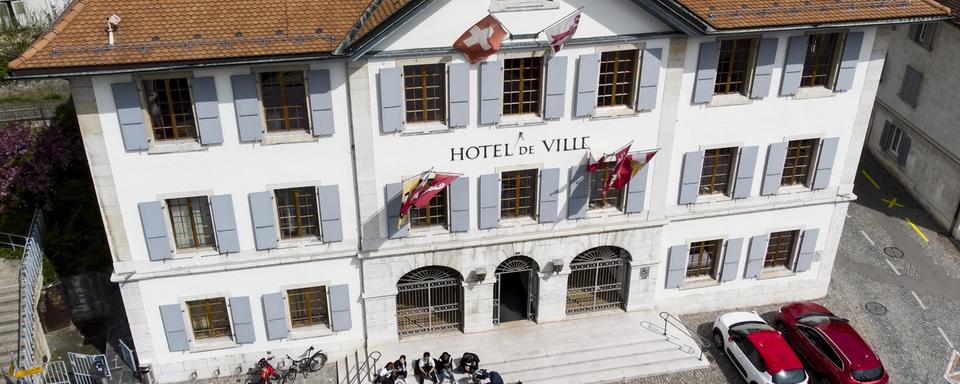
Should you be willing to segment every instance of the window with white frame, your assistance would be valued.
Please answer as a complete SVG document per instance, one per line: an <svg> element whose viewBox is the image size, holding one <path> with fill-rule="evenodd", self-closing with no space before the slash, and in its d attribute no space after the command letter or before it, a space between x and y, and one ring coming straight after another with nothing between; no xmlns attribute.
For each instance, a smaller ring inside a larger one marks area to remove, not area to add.
<svg viewBox="0 0 960 384"><path fill-rule="evenodd" d="M159 141L168 141L190 139L198 139L197 126L194 116L193 101L191 93L190 79L186 77L174 77L170 78L142 80L141 85L148 119L154 140Z"/></svg>
<svg viewBox="0 0 960 384"><path fill-rule="evenodd" d="M195 340L211 339L221 337L232 337L232 331L227 310L226 299L221 297L206 299L187 301L188 314L193 334Z"/></svg>
<svg viewBox="0 0 960 384"><path fill-rule="evenodd" d="M445 77L446 65L441 63L433 64L407 65L403 67L403 77L405 112L405 123L413 123L444 122L446 118L446 84Z"/></svg>
<svg viewBox="0 0 960 384"><path fill-rule="evenodd" d="M693 242L690 244L686 273L686 278L708 278L716 280L718 277L718 273L720 264L719 257L723 243L722 239Z"/></svg>
<svg viewBox="0 0 960 384"><path fill-rule="evenodd" d="M889 151L895 154L899 154L900 145L903 135L903 131L899 128L894 128L893 134L891 138L890 144L888 148Z"/></svg>
<svg viewBox="0 0 960 384"><path fill-rule="evenodd" d="M793 230L770 233L763 266L766 269L774 269L781 268L792 269L798 252L798 242L800 235L800 230Z"/></svg>
<svg viewBox="0 0 960 384"><path fill-rule="evenodd" d="M291 325L294 328L300 328L316 326L330 326L328 309L327 294L327 290L325 286L304 287L306 288L287 289L287 295Z"/></svg>
<svg viewBox="0 0 960 384"><path fill-rule="evenodd" d="M178 250L212 247L216 245L213 225L211 217L210 205L206 196L196 196L192 197L166 199L166 203L174 236L175 244Z"/></svg>
<svg viewBox="0 0 960 384"><path fill-rule="evenodd" d="M266 132L277 132L308 131L310 126L308 114L306 85L304 71L291 71L263 72L259 74L261 97L266 127Z"/></svg>
<svg viewBox="0 0 960 384"><path fill-rule="evenodd" d="M287 239L318 237L320 234L318 201L315 186L281 189L275 190L277 216L279 220L281 239Z"/></svg>

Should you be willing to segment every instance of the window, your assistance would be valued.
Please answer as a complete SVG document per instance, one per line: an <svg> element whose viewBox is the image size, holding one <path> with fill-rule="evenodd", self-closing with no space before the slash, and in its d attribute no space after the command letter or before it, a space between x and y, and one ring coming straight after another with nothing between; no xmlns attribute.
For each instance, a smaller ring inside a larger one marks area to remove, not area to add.
<svg viewBox="0 0 960 384"><path fill-rule="evenodd" d="M801 87L821 86L830 88L833 84L837 68L838 70L841 37L841 33L828 33L826 34L815 34L809 36L805 60L800 83Z"/></svg>
<svg viewBox="0 0 960 384"><path fill-rule="evenodd" d="M729 195L730 189L730 179L733 167L734 158L737 152L737 147L735 147L706 150L704 154L699 195L709 195L718 194Z"/></svg>
<svg viewBox="0 0 960 384"><path fill-rule="evenodd" d="M736 344L755 368L761 372L766 372L767 368L763 359L759 351L746 336L742 335L737 340Z"/></svg>
<svg viewBox="0 0 960 384"><path fill-rule="evenodd" d="M142 82L143 89L153 134L155 140L160 141L186 139L195 139L197 134L189 82L187 78L174 78L170 79L146 80Z"/></svg>
<svg viewBox="0 0 960 384"><path fill-rule="evenodd" d="M501 218L507 218L534 217L536 213L536 192L538 173L538 169L531 169L529 170L512 171L502 173L501 180Z"/></svg>
<svg viewBox="0 0 960 384"><path fill-rule="evenodd" d="M211 218L210 207L206 196L170 199L166 200L171 221L177 249L203 248L215 245L214 231Z"/></svg>
<svg viewBox="0 0 960 384"><path fill-rule="evenodd" d="M306 327L317 325L324 325L329 326L326 287L322 286L302 288L287 290L287 294L291 321L292 328Z"/></svg>
<svg viewBox="0 0 960 384"><path fill-rule="evenodd" d="M890 151L896 154L899 153L900 144L903 136L903 131L899 128L894 128L894 132L892 136L889 148Z"/></svg>
<svg viewBox="0 0 960 384"><path fill-rule="evenodd" d="M626 50L624 51L616 51L602 52L600 60L600 71L598 87L598 98L597 107L626 106L632 108L634 104L634 97L636 70L638 62L638 50Z"/></svg>
<svg viewBox="0 0 960 384"><path fill-rule="evenodd" d="M283 239L313 236L319 236L318 213L316 191L314 187L282 189L275 191L281 236Z"/></svg>
<svg viewBox="0 0 960 384"><path fill-rule="evenodd" d="M697 277L708 276L716 280L718 262L717 258L723 241L718 239L691 243L689 253L689 258L686 271L686 277Z"/></svg>
<svg viewBox="0 0 960 384"><path fill-rule="evenodd" d="M801 332L816 348L819 352L830 360L837 368L842 369L843 367L843 362L839 356L825 339L815 330L804 326L798 327Z"/></svg>
<svg viewBox="0 0 960 384"><path fill-rule="evenodd" d="M406 123L435 122L445 122L445 64L410 65L403 67L405 104Z"/></svg>
<svg viewBox="0 0 960 384"><path fill-rule="evenodd" d="M224 298L220 297L186 302L187 307L194 338L198 340L227 336L231 336L231 328L227 313L227 306Z"/></svg>
<svg viewBox="0 0 960 384"><path fill-rule="evenodd" d="M623 191L612 189L606 194L603 193L604 186L611 173L614 172L615 162L604 162L600 169L589 174L590 179L589 205L589 209L598 209L611 208L622 209Z"/></svg>
<svg viewBox="0 0 960 384"><path fill-rule="evenodd" d="M542 57L529 57L523 58L506 59L504 63L503 76L503 98L502 111L504 115L531 114L539 114L540 110L542 66Z"/></svg>
<svg viewBox="0 0 960 384"><path fill-rule="evenodd" d="M921 24L917 24L911 25L908 32L910 39L927 49L931 51L937 24L935 23L923 23Z"/></svg>
<svg viewBox="0 0 960 384"><path fill-rule="evenodd" d="M745 96L749 94L749 86L750 72L753 66L754 55L756 39L732 39L721 41L717 69L717 74L715 86L715 94L741 94Z"/></svg>
<svg viewBox="0 0 960 384"><path fill-rule="evenodd" d="M790 269L792 264L797 247L797 241L799 237L799 231L791 231L775 232L770 234L766 254L764 260L764 268L776 268L780 267Z"/></svg>
<svg viewBox="0 0 960 384"><path fill-rule="evenodd" d="M446 227L447 223L447 187L432 198L426 208L410 207L410 217L411 227L416 228L424 228L434 226L441 226Z"/></svg>
<svg viewBox="0 0 960 384"><path fill-rule="evenodd" d="M306 90L303 71L285 71L283 72L268 72L260 73L260 79L261 93L267 132L306 131L310 128L307 113Z"/></svg>
<svg viewBox="0 0 960 384"><path fill-rule="evenodd" d="M814 152L817 148L819 143L819 139L807 139L803 140L795 140L788 143L787 151L781 181L781 186L803 185L809 187L809 183L811 179L810 169L813 163Z"/></svg>

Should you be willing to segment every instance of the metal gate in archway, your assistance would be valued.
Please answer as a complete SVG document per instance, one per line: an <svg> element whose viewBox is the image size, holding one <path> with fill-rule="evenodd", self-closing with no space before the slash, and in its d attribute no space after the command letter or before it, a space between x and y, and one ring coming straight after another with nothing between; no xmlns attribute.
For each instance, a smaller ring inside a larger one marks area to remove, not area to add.
<svg viewBox="0 0 960 384"><path fill-rule="evenodd" d="M568 278L568 285L566 303L566 313L571 314L604 310L614 308L624 308L627 297L629 274L629 255L625 250L615 247L604 246L590 249L577 256L570 264L571 273Z"/></svg>
<svg viewBox="0 0 960 384"><path fill-rule="evenodd" d="M493 311L493 323L498 325L501 321L524 320L536 321L539 280L539 269L535 261L528 257L522 256L515 256L503 261L497 268L495 273L496 279L494 286ZM515 304L506 308L507 300L518 299L514 296L504 296L522 294L523 303L517 309ZM500 281L509 276L512 282L521 281L520 287L516 283L504 290L505 284Z"/></svg>
<svg viewBox="0 0 960 384"><path fill-rule="evenodd" d="M401 336L448 330L460 329L462 324L462 279L458 272L444 267L425 267L410 272L403 276L398 283L397 310L398 332Z"/></svg>

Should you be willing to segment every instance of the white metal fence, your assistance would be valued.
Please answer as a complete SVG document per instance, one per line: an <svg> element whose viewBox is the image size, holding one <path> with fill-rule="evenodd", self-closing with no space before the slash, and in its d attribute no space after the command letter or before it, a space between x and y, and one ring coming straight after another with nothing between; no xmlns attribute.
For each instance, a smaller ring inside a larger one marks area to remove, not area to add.
<svg viewBox="0 0 960 384"><path fill-rule="evenodd" d="M20 282L18 355L17 364L18 368L23 369L37 367L49 354L36 309L39 299L42 286L42 262L43 258L42 243L42 235L44 227L44 220L42 211L38 209L35 213L28 233L26 237L20 269ZM28 376L19 380L28 383L39 384L43 379L39 376Z"/></svg>

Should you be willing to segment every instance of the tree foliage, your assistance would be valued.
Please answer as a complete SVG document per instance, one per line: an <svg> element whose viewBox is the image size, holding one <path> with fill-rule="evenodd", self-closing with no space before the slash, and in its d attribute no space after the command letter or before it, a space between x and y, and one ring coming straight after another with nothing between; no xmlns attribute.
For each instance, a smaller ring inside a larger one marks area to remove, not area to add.
<svg viewBox="0 0 960 384"><path fill-rule="evenodd" d="M5 80L3 80L6 75L8 63L20 55L25 50L29 47L31 43L35 40L43 33L45 28L43 24L32 24L23 26L6 26L0 25L0 85Z"/></svg>
<svg viewBox="0 0 960 384"><path fill-rule="evenodd" d="M0 214L24 206L45 206L59 175L80 158L77 152L81 147L75 135L67 135L58 123L47 126L28 122L15 122L0 129Z"/></svg>

